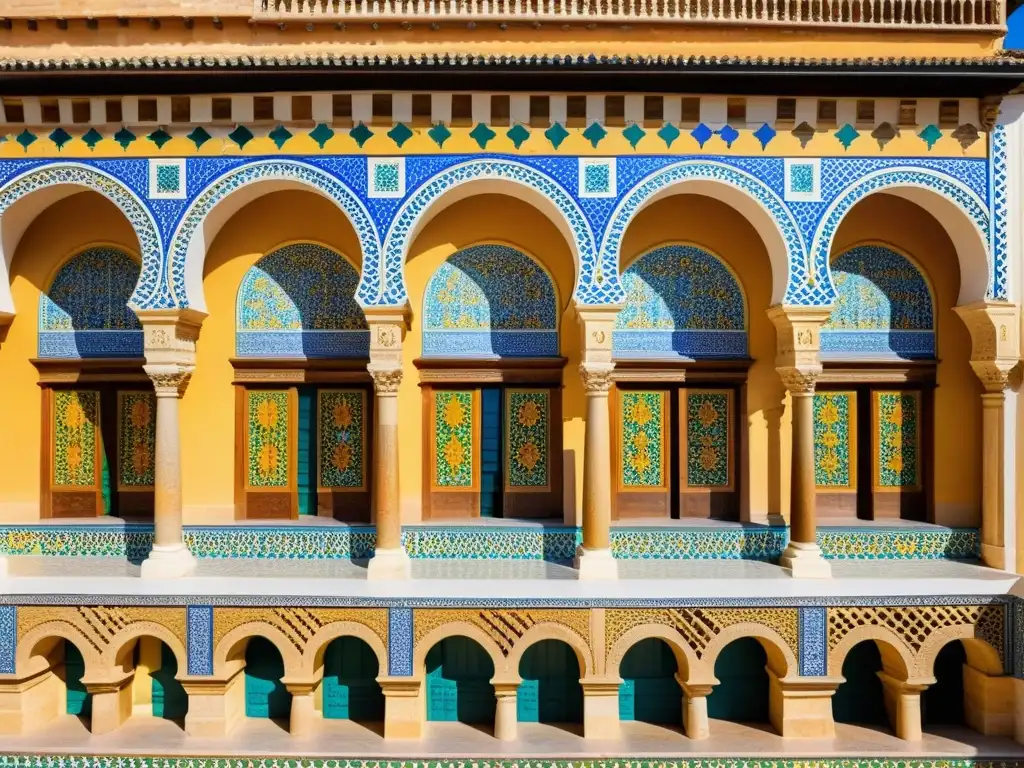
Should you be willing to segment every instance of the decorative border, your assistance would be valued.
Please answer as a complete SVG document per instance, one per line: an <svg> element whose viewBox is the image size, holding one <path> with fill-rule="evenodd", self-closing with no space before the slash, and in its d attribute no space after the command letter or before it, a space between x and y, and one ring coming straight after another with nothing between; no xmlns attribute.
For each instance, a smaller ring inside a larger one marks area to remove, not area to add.
<svg viewBox="0 0 1024 768"><path fill-rule="evenodd" d="M16 670L17 622L17 606L13 605L0 606L0 674L15 674Z"/></svg>
<svg viewBox="0 0 1024 768"><path fill-rule="evenodd" d="M392 676L400 676L409 677L414 674L413 655L413 613L412 608L404 607L390 607L388 613L388 674Z"/></svg>
<svg viewBox="0 0 1024 768"><path fill-rule="evenodd" d="M188 605L187 610L187 666L189 675L213 675L213 605Z"/></svg>
<svg viewBox="0 0 1024 768"><path fill-rule="evenodd" d="M276 559L368 559L373 553L375 538L374 526L231 526L187 526L183 537L193 554L200 558L225 559L238 557ZM571 526L532 526L416 525L403 528L402 541L411 559L510 559L570 562L582 540L582 529ZM789 539L786 527L749 525L715 529L699 528L614 527L611 532L612 554L620 559L750 559L773 562L779 559ZM977 528L857 528L839 526L818 528L818 542L827 558L842 560L974 560L980 557L980 536ZM0 555L91 556L125 557L136 562L145 558L152 546L153 525L133 523L122 525L0 525Z"/></svg>
<svg viewBox="0 0 1024 768"><path fill-rule="evenodd" d="M827 613L825 607L805 607L799 609L799 667L801 676L827 676Z"/></svg>

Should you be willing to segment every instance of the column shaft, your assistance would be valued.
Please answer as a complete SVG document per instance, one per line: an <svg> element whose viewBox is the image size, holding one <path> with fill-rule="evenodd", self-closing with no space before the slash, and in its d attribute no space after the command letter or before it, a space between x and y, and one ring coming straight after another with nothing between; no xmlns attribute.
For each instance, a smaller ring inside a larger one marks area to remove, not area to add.
<svg viewBox="0 0 1024 768"><path fill-rule="evenodd" d="M611 480L609 405L608 390L587 390L587 419L586 423L583 492L583 545L587 550L610 549Z"/></svg>
<svg viewBox="0 0 1024 768"><path fill-rule="evenodd" d="M816 496L814 460L813 389L809 392L791 392L792 410L792 457L791 480L791 539L796 542L816 544Z"/></svg>
<svg viewBox="0 0 1024 768"><path fill-rule="evenodd" d="M375 368L371 365L369 370L374 381L375 395L375 417L373 497L374 515L377 536L374 555L369 564L367 575L371 580L388 580L410 578L411 566L401 541L401 521L399 469L398 391L402 378L402 369L393 367Z"/></svg>
<svg viewBox="0 0 1024 768"><path fill-rule="evenodd" d="M1004 554L1005 550L1003 513L1004 483L1004 413L1005 395L1003 391L982 393L983 416L982 433L983 440L982 449L982 538L983 558L989 566L1001 568L1006 567Z"/></svg>

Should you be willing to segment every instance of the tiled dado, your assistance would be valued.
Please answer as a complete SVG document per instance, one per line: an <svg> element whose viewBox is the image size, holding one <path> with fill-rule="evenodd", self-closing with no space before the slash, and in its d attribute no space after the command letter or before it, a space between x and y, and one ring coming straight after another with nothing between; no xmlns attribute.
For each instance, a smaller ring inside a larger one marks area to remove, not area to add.
<svg viewBox="0 0 1024 768"><path fill-rule="evenodd" d="M177 768L464 768L467 764L477 768L521 768L524 764L536 768L621 768L628 765L632 768L913 768L1009 768L1021 764L1016 760L926 758L922 759L860 758L771 759L742 757L645 760L627 757L563 760L554 759L506 760L475 759L471 761L427 760L347 760L294 757L286 758L243 758L209 757L97 755L52 755L8 754L0 756L0 768L63 768L70 765L79 768L161 768L169 761Z"/></svg>
<svg viewBox="0 0 1024 768"><path fill-rule="evenodd" d="M372 555L376 530L371 526L189 526L185 531L185 541L196 556L206 558L365 559ZM403 541L410 556L419 559L541 559L553 562L571 561L582 539L582 530L567 526L452 526L410 526L403 529ZM614 556L625 559L743 559L776 561L789 540L785 526L740 526L725 528L665 528L617 527L611 532ZM849 560L898 559L978 559L980 544L978 529L929 527L903 528L820 527L817 540L828 558ZM25 525L0 525L0 555L118 556L141 561L152 547L152 525L131 523L127 524Z"/></svg>

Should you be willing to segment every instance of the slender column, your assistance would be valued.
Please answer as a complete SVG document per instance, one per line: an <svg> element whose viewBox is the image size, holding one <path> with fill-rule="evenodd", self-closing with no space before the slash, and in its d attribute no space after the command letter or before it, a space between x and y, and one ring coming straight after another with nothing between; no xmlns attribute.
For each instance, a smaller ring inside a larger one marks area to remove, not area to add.
<svg viewBox="0 0 1024 768"><path fill-rule="evenodd" d="M287 682L285 687L292 696L289 721L289 733L294 737L308 737L313 734L318 714L315 705L314 690L317 684L316 682Z"/></svg>
<svg viewBox="0 0 1024 768"><path fill-rule="evenodd" d="M934 683L934 678L927 680L923 679L917 680L900 681L884 672L876 672L883 684L883 698L890 724L898 738L910 741L919 741L923 738L920 694Z"/></svg>
<svg viewBox="0 0 1024 768"><path fill-rule="evenodd" d="M777 328L777 349L776 368L790 396L792 445L790 496L790 541L780 560L780 564L789 570L794 577L809 578L828 578L831 574L830 566L824 559L816 542L816 492L814 466L813 400L816 380L823 370L819 359L820 327L829 314L829 307L798 307L774 306L767 312Z"/></svg>
<svg viewBox="0 0 1024 768"><path fill-rule="evenodd" d="M685 735L689 738L695 740L708 738L710 734L709 721L707 706L707 697L711 694L713 686L709 685L691 684L681 681L676 674L676 678L683 690L683 726Z"/></svg>
<svg viewBox="0 0 1024 768"><path fill-rule="evenodd" d="M179 403L193 371L183 366L147 365L145 369L153 383L156 396L156 417L154 507L155 535L153 549L141 566L141 577L150 579L175 578L191 574L197 565L195 559L184 543L182 525L182 493Z"/></svg>
<svg viewBox="0 0 1024 768"><path fill-rule="evenodd" d="M517 737L517 699L518 683L495 683L496 707L494 733L496 739L504 741L514 741Z"/></svg>

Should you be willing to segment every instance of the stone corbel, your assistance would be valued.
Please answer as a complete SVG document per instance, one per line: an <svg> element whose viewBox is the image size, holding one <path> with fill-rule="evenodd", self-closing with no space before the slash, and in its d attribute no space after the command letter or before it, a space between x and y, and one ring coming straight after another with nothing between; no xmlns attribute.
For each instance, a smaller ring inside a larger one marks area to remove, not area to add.
<svg viewBox="0 0 1024 768"><path fill-rule="evenodd" d="M364 311L370 331L370 343L369 350L371 370L402 370L402 348L404 339L408 330L409 306L400 307L366 307Z"/></svg>
<svg viewBox="0 0 1024 768"><path fill-rule="evenodd" d="M967 326L972 342L971 365L988 393L1001 393L1009 386L1011 370L1020 362L1020 309L1018 305L1008 302L983 301L954 307L955 311Z"/></svg>
<svg viewBox="0 0 1024 768"><path fill-rule="evenodd" d="M195 366L195 348L201 326L207 314L191 309L172 309L170 310L138 310L136 313L143 327L146 365L175 366Z"/></svg>

